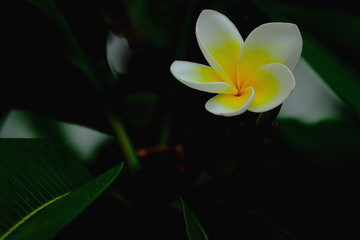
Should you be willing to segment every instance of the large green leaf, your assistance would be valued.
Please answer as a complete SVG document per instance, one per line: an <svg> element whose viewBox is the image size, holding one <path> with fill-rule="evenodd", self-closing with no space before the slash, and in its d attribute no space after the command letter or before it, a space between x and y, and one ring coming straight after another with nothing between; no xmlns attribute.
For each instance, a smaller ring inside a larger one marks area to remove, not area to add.
<svg viewBox="0 0 360 240"><path fill-rule="evenodd" d="M44 140L20 139L0 139L0 239L48 239L52 237L79 214L101 194L117 176L122 169L122 165L118 165L97 178L92 179L85 168L75 162L63 159L50 143Z"/></svg>
<svg viewBox="0 0 360 240"><path fill-rule="evenodd" d="M355 15L339 11L338 9L324 8L315 8L275 1L253 0L253 2L272 19L276 21L282 21L293 22L299 25L304 40L303 51L303 56L320 75L333 91L352 109L356 111L358 116L360 116L360 102L358 96L360 89L359 73L357 69L356 60L360 50L358 43L360 40L360 28L358 27L360 23L360 17Z"/></svg>

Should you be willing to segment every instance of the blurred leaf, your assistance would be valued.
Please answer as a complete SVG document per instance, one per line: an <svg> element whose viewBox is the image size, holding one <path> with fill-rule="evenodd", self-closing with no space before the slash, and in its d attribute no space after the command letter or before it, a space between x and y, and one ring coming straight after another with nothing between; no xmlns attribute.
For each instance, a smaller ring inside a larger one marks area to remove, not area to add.
<svg viewBox="0 0 360 240"><path fill-rule="evenodd" d="M56 25L62 32L65 40L64 45L64 51L72 64L83 72L97 89L103 92L112 81L112 75L105 56L105 46L107 31L105 25L98 9L99 6L92 1L81 1L68 3L54 0L45 1L43 0L38 1L28 0L28 1L41 9L48 17L54 21ZM81 15L77 14L81 11Z"/></svg>
<svg viewBox="0 0 360 240"><path fill-rule="evenodd" d="M247 211L248 215L257 220L257 224L253 224L253 228L255 228L251 230L257 229L255 234L251 231L247 234L251 235L249 236L253 235L253 239L278 239L295 240L295 238L283 228L276 223L272 220L254 211L250 210ZM256 228L261 227L261 230ZM247 239L251 239L249 238L247 237Z"/></svg>
<svg viewBox="0 0 360 240"><path fill-rule="evenodd" d="M323 48L323 44L315 40L305 33L304 36L305 41L304 50L304 56L306 60L308 60L312 67L321 75L323 79L334 92L343 100L345 104L351 108L358 117L360 116L360 102L358 94L360 90L360 83L359 79L360 75L355 72L350 66L345 63L337 56L327 49Z"/></svg>
<svg viewBox="0 0 360 240"><path fill-rule="evenodd" d="M124 116L127 121L137 127L146 127L152 119L157 101L158 101L158 97L156 94L149 92L140 92L138 93L130 94L125 97L126 104L125 105L126 107Z"/></svg>
<svg viewBox="0 0 360 240"><path fill-rule="evenodd" d="M276 1L253 0L254 3L274 20L279 21L293 22L299 26L304 40L303 51L303 55L315 70L321 75L324 80L337 95L360 116L360 101L358 95L360 88L359 73L356 63L357 56L360 52L360 46L357 44L360 40L360 17L358 16L323 7L315 8L303 7L282 2Z"/></svg>
<svg viewBox="0 0 360 240"><path fill-rule="evenodd" d="M117 166L97 178L92 179L84 167L75 162L70 162L62 158L52 145L43 140L1 139L0 146L0 239L48 239L52 237L78 215L102 193L118 175L122 168L122 164Z"/></svg>
<svg viewBox="0 0 360 240"><path fill-rule="evenodd" d="M185 204L184 200L180 197L179 197L181 202L186 228L187 235L189 240L208 240L208 237L204 230L199 221L189 207Z"/></svg>
<svg viewBox="0 0 360 240"><path fill-rule="evenodd" d="M334 163L347 163L348 161L355 160L359 154L358 144L360 141L360 127L355 123L340 121L330 120L311 125L312 124L305 124L295 120L279 120L279 124L281 133L285 138L289 144L302 153L305 153L309 156L313 157L319 163L329 164Z"/></svg>
<svg viewBox="0 0 360 240"><path fill-rule="evenodd" d="M178 0L169 1L159 0L137 0L133 1L123 1L126 11L132 15L130 17L134 23L136 31L141 31L145 38L148 38L154 46L162 48L173 46L179 41L178 37L184 42L187 35L187 24L189 24L188 19L192 17L191 11L195 1L193 0L184 1ZM183 35L177 33L183 33Z"/></svg>
<svg viewBox="0 0 360 240"><path fill-rule="evenodd" d="M98 129L110 133L110 127L107 122L103 109L104 99L95 88L85 72L74 66L69 60L69 54L64 54L65 49L69 53L72 49L67 37L59 24L54 17L26 1L7 2L5 9L7 9L5 16L12 20L3 22L3 55L5 64L3 75L9 76L0 83L4 93L0 96L2 104L0 108L8 109L17 108L46 115L64 121L70 121ZM92 13L100 10L92 5L87 5L80 14L76 13L77 18L71 18L71 30L76 33L76 38L96 72L100 75L106 75L106 69L101 71L105 53L105 43L106 29L102 24L103 20ZM81 6L80 1L74 2L60 1L71 6L64 7L67 11L67 16ZM46 1L39 1L39 4ZM16 17L11 16L15 13ZM106 77L101 78L103 81Z"/></svg>
<svg viewBox="0 0 360 240"><path fill-rule="evenodd" d="M221 200L216 200L216 203L207 200L201 196L194 202L199 201L193 206L197 206L197 210L199 218L202 219L203 226L207 229L206 236L201 234L205 234L197 219L185 204L184 207L184 211L190 211L189 214L190 219L188 219L191 229L188 229L188 223L186 223L189 239L210 239L214 240L219 239L235 239L258 240L266 240L270 239L283 240L294 240L295 238L284 229L272 220L254 211L242 208L242 199L246 198L249 196L244 196L242 190L237 190L237 196L233 199L222 202ZM258 201L254 199L253 201Z"/></svg>

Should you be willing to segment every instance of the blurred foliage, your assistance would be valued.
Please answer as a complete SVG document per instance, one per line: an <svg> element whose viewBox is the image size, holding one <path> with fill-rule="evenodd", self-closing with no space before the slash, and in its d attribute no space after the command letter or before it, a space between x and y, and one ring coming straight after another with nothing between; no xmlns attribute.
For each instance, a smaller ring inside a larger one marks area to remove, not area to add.
<svg viewBox="0 0 360 240"><path fill-rule="evenodd" d="M71 44L66 40L68 38L50 11L51 19L38 8L25 1L17 1L4 4L7 13L3 16L4 34L3 43L4 53L3 57L6 61L4 76L15 76L1 82L4 93L1 97L1 111L5 113L6 109L18 108L41 113L63 120L75 122L102 129L109 129L104 114L102 100L85 73L83 72L69 62L65 49ZM85 11L80 12L90 14L87 20L81 17L73 18L74 21L79 20L83 21L78 28L84 30L77 33L82 36L82 47L88 46L89 53L89 59L94 59L100 52L104 58L106 56L102 51L105 47L106 28L102 28L101 32L95 27L103 21L96 20L96 16L87 11L96 10L90 7ZM65 9L69 11L83 8L79 1L79 5L72 4ZM84 36L91 37L92 41L87 41ZM103 37L98 41L101 33ZM95 46L89 46L90 42ZM90 22L94 20L97 24Z"/></svg>
<svg viewBox="0 0 360 240"><path fill-rule="evenodd" d="M2 83L0 117L14 107L57 119L87 126L112 135L117 135L108 117L110 113L119 118L128 131L120 139L135 147L142 167L135 176L131 176L127 169L108 193L101 197L58 235L58 239L100 235L108 228L107 237L112 234L139 237L155 236L166 239L186 239L186 226L182 212L191 209L195 218L186 221L199 221L210 239L294 239L280 225L286 229L297 239L338 237L342 239L354 230L350 216L357 204L353 189L357 187L358 154L360 101L357 95L360 89L356 57L359 52L359 17L353 1L319 4L313 1L300 1L174 0L132 0L76 1L54 0L48 1L20 0L3 3L3 56L5 63ZM248 112L238 117L226 118L210 115L202 106L211 94L194 91L175 80L168 70L173 60L185 60L206 63L197 45L194 28L199 13L206 8L218 10L228 16L238 28L244 38L258 25L271 21L288 21L298 24L304 39L304 56L307 60L348 107L342 121L327 121L310 125L294 120L273 121L280 109L259 116ZM133 51L128 63L127 75L112 76L105 52L108 31L127 38ZM87 166L92 172L101 173L125 159L115 142L102 147L98 160ZM186 200L187 209L176 207L178 193ZM269 221L267 216L279 224Z"/></svg>
<svg viewBox="0 0 360 240"><path fill-rule="evenodd" d="M354 122L350 122L330 120L321 122L313 125L305 124L295 120L281 120L280 123L282 133L291 145L295 147L299 151L312 157L315 164L325 165L330 165L334 164L339 166L346 165L358 164L358 157L355 153L357 152L358 144L360 141L360 129L358 124Z"/></svg>

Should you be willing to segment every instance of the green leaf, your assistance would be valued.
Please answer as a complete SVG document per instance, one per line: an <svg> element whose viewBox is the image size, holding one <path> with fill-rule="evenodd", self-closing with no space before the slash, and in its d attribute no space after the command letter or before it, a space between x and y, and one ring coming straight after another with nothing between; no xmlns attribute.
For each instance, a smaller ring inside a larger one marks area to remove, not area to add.
<svg viewBox="0 0 360 240"><path fill-rule="evenodd" d="M102 193L118 175L122 169L122 165L118 165L95 179L92 179L87 171L82 165L62 159L61 157L51 144L44 140L22 139L0 139L0 239L48 239L52 237L78 215Z"/></svg>
<svg viewBox="0 0 360 240"><path fill-rule="evenodd" d="M186 229L189 240L228 239L271 239L296 240L293 236L283 228L269 218L255 211L241 207L237 201L236 204L227 203L215 204L210 203L205 200L200 202L206 203L202 206L197 205L197 210L203 213L207 218L203 220L206 221L207 232L211 237L209 238L202 227L197 218L191 210L185 203L181 197L180 197L186 225Z"/></svg>
<svg viewBox="0 0 360 240"><path fill-rule="evenodd" d="M84 73L96 88L101 92L103 92L113 80L109 66L108 67L105 52L105 43L107 30L96 5L87 1L80 1L76 3L69 3L53 0L46 1L42 0L36 1L32 0L27 1L41 9L55 24L63 34L63 38L65 39L64 50L70 62ZM77 14L77 11L82 11L81 15Z"/></svg>
<svg viewBox="0 0 360 240"><path fill-rule="evenodd" d="M180 197L179 196L181 203L185 222L187 235L189 240L208 240L208 237L200 223L196 216L194 214L189 207L185 204L184 200Z"/></svg>
<svg viewBox="0 0 360 240"><path fill-rule="evenodd" d="M334 164L345 163L352 160L357 160L358 152L358 144L360 141L360 128L356 123L341 121L330 120L321 122L316 124L305 124L299 121L293 120L279 120L279 128L281 134L292 147L302 153L313 157L318 163L329 164Z"/></svg>
<svg viewBox="0 0 360 240"><path fill-rule="evenodd" d="M307 43L304 47L304 52L303 54L305 58L317 72L321 75L323 79L332 90L340 97L343 102L353 110L356 111L358 116L360 116L360 102L358 96L360 89L360 83L358 80L360 76L348 65L344 63L341 59L332 52L325 48L321 42L317 41L308 34L304 33L304 41Z"/></svg>
<svg viewBox="0 0 360 240"><path fill-rule="evenodd" d="M268 15L271 18L276 21L282 21L293 22L299 26L304 40L302 55L319 74L332 90L352 109L360 116L360 102L358 96L360 89L359 73L356 68L356 55L360 50L358 43L360 40L360 28L356 27L360 25L360 17L339 11L340 10L309 8L282 2L273 1L253 0L252 2Z"/></svg>

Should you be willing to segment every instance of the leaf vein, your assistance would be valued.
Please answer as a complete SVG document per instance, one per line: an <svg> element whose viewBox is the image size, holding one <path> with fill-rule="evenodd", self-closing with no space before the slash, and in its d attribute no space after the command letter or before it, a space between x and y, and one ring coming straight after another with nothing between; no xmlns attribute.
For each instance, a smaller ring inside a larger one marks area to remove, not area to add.
<svg viewBox="0 0 360 240"><path fill-rule="evenodd" d="M21 225L24 223L38 212L50 205L56 201L68 195L71 192L68 192L55 198L49 201L36 209L35 209L30 213L18 222L12 227L3 235L0 238L0 240L4 240L7 237L13 232Z"/></svg>

